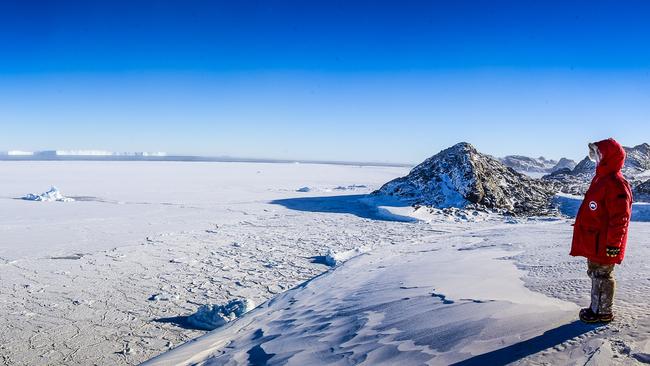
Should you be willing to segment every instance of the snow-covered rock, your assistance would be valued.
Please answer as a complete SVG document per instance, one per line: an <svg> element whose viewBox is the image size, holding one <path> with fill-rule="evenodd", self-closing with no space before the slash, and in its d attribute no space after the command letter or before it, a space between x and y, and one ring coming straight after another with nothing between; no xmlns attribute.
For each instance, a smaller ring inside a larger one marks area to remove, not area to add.
<svg viewBox="0 0 650 366"><path fill-rule="evenodd" d="M68 197L63 196L60 192L56 187L52 186L49 190L41 194L34 194L30 193L21 198L25 200L36 201L51 202L55 201L62 202L70 202L75 200Z"/></svg>
<svg viewBox="0 0 650 366"><path fill-rule="evenodd" d="M570 170L574 169L577 164L574 160L565 158L561 158L557 163L557 164L550 169L550 173L563 169L570 169Z"/></svg>
<svg viewBox="0 0 650 366"><path fill-rule="evenodd" d="M535 176L535 174L544 173L552 173L559 170L567 168L571 170L577 165L575 161L567 158L562 158L558 161L551 159L547 159L543 157L534 158L518 155L509 155L498 159L500 161L505 165L517 171L517 172L529 174Z"/></svg>
<svg viewBox="0 0 650 366"><path fill-rule="evenodd" d="M650 202L650 179L638 185L634 188L634 197L635 201L642 202Z"/></svg>
<svg viewBox="0 0 650 366"><path fill-rule="evenodd" d="M255 305L253 301L249 299L237 299L231 301L224 305L212 304L208 304L200 306L196 313L189 316L187 320L189 324L198 329L213 330L241 316L255 307Z"/></svg>
<svg viewBox="0 0 650 366"><path fill-rule="evenodd" d="M543 177L542 179L552 183L558 191L569 194L580 195L584 195L595 173L596 168L595 163L586 157L572 169L566 168L555 171L552 173Z"/></svg>
<svg viewBox="0 0 650 366"><path fill-rule="evenodd" d="M626 159L623 171L626 176L633 176L640 173L650 170L650 146L648 143L644 143L633 147L624 147L626 154Z"/></svg>
<svg viewBox="0 0 650 366"><path fill-rule="evenodd" d="M408 175L388 182L374 193L395 196L403 199L414 205L422 205L440 208L452 207L463 208L471 206L485 208L506 214L525 215L537 215L551 213L551 200L555 192L550 184L524 175L506 166L496 159L480 153L470 143L462 142L440 152L412 169Z"/></svg>

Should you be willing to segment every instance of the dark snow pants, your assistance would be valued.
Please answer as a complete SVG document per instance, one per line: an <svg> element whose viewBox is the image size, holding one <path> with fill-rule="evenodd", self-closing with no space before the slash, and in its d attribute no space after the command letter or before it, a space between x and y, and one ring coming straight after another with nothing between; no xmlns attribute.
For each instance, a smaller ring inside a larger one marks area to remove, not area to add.
<svg viewBox="0 0 650 366"><path fill-rule="evenodd" d="M588 270L587 272L592 281L591 298L591 310L597 314L612 314L612 310L614 295L616 287L616 282L613 275L614 265L604 265L588 261Z"/></svg>

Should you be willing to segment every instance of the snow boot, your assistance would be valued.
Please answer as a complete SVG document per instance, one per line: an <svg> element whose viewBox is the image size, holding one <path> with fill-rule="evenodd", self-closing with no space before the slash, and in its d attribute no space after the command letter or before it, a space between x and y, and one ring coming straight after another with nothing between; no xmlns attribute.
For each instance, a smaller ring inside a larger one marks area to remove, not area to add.
<svg viewBox="0 0 650 366"><path fill-rule="evenodd" d="M580 310L579 315L580 320L586 323L609 323L614 319L613 314L597 314L592 311L591 308L584 308Z"/></svg>

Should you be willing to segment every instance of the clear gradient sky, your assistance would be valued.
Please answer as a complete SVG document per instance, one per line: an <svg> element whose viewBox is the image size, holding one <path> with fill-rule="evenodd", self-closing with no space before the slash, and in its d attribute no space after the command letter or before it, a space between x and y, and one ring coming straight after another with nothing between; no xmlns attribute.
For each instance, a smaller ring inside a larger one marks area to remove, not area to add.
<svg viewBox="0 0 650 366"><path fill-rule="evenodd" d="M102 149L118 151L164 151L172 153L250 157L364 161L417 162L458 141L469 141L485 152L500 156L507 154L584 157L587 141L613 136L627 146L650 141L650 2L644 1L353 1L226 1L16 0L0 2L0 149Z"/></svg>

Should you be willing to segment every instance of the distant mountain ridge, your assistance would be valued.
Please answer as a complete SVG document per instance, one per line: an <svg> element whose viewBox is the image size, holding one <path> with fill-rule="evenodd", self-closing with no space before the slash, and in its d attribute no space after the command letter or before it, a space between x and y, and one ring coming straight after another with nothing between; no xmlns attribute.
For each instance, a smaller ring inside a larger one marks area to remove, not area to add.
<svg viewBox="0 0 650 366"><path fill-rule="evenodd" d="M558 161L551 159L547 159L543 157L534 158L520 155L509 155L498 159L503 163L503 164L521 173L550 173L565 168L573 169L576 164L572 159L562 158Z"/></svg>
<svg viewBox="0 0 650 366"><path fill-rule="evenodd" d="M520 155L509 155L498 159L500 162L509 167L510 167L519 172L538 173L543 173L547 172L558 163L554 160L549 160L543 157L534 158Z"/></svg>

